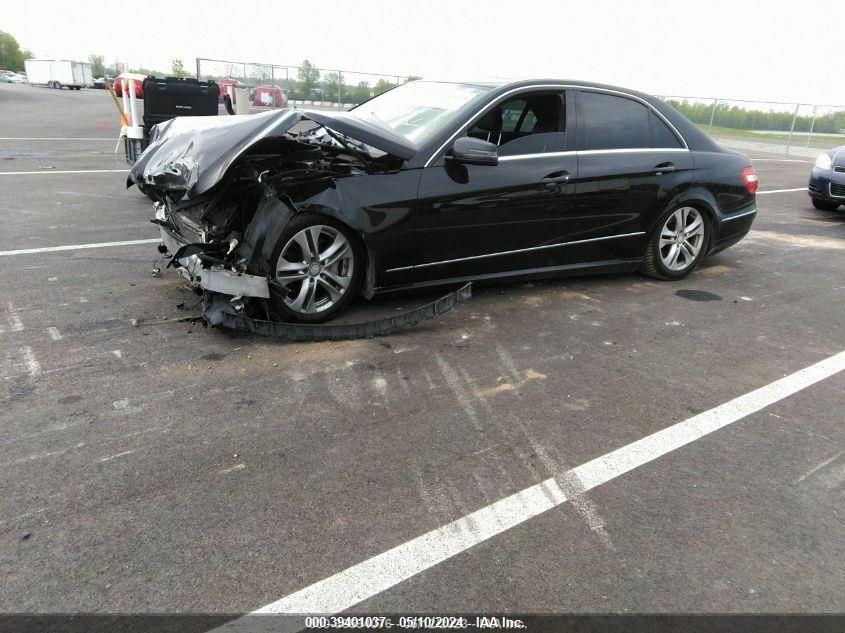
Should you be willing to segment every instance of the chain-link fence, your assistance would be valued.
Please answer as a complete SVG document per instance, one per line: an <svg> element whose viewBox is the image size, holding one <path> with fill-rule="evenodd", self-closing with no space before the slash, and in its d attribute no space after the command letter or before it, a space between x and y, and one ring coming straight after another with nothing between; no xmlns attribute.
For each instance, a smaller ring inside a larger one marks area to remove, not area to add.
<svg viewBox="0 0 845 633"><path fill-rule="evenodd" d="M821 151L845 144L845 106L821 105L677 96L661 96L724 146L742 151L811 158ZM389 89L417 77L321 68L305 63L298 66L196 58L197 79L215 79L221 87L221 100L228 88L244 88L248 90L250 111L293 105L320 108L347 109Z"/></svg>
<svg viewBox="0 0 845 633"><path fill-rule="evenodd" d="M743 151L809 158L817 156L820 151L845 144L845 106L820 105L672 96L664 96L663 99L672 105L724 146Z"/></svg>
<svg viewBox="0 0 845 633"><path fill-rule="evenodd" d="M251 108L272 108L290 105L347 109L357 104L413 78L408 76L319 68L312 65L291 66L196 58L197 79L218 81L224 94L229 86L248 89Z"/></svg>

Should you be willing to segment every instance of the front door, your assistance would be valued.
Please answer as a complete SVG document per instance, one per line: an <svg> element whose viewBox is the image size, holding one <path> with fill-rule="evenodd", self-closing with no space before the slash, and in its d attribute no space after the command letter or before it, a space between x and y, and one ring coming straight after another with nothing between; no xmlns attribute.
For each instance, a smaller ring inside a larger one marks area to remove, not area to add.
<svg viewBox="0 0 845 633"><path fill-rule="evenodd" d="M566 129L567 113L564 91L547 91L527 92L493 106L473 123L467 134L498 144L499 164L495 166L457 164L442 157L423 170L416 210L400 237L412 264L388 271L389 284L414 283L556 266L562 263L577 171L577 160L574 152L568 152Z"/></svg>

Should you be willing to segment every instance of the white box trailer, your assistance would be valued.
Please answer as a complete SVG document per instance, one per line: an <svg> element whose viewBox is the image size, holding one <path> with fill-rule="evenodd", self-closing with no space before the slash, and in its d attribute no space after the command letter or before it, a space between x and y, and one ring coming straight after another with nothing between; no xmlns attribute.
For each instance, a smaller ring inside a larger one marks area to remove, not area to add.
<svg viewBox="0 0 845 633"><path fill-rule="evenodd" d="M65 87L78 90L84 87L93 87L93 78L90 64L68 60L50 60L30 59L25 61L26 72L28 83L32 85L42 85L54 88L60 88Z"/></svg>

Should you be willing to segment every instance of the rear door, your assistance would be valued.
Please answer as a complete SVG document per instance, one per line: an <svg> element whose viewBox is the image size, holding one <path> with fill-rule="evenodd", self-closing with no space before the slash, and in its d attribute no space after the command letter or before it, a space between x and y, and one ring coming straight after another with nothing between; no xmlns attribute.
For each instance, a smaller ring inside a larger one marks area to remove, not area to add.
<svg viewBox="0 0 845 633"><path fill-rule="evenodd" d="M567 134L568 121L574 121L574 115L567 109L564 89L528 91L505 98L479 115L469 124L466 134L496 143L499 147L499 164L494 166L455 164L441 157L424 170L421 178L417 208L401 239L403 265L387 266L389 284L411 283L562 265L567 222L571 212L577 163L574 151L574 139Z"/></svg>
<svg viewBox="0 0 845 633"><path fill-rule="evenodd" d="M570 263L633 259L641 257L647 238L646 232L652 221L665 210L678 192L688 186L692 178L693 162L692 155L677 135L654 109L634 97L606 91L578 90L575 95L577 116L578 181L576 185L576 203L573 209L567 258Z"/></svg>

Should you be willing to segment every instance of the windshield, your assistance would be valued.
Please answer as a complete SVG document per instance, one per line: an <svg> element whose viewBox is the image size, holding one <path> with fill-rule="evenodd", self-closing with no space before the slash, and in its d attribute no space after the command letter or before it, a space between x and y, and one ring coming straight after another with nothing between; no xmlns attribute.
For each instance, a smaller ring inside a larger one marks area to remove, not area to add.
<svg viewBox="0 0 845 633"><path fill-rule="evenodd" d="M396 133L417 144L423 143L452 122L460 110L474 99L490 92L492 88L487 86L419 81L413 81L398 87L374 98L353 109L351 114L387 127Z"/></svg>

